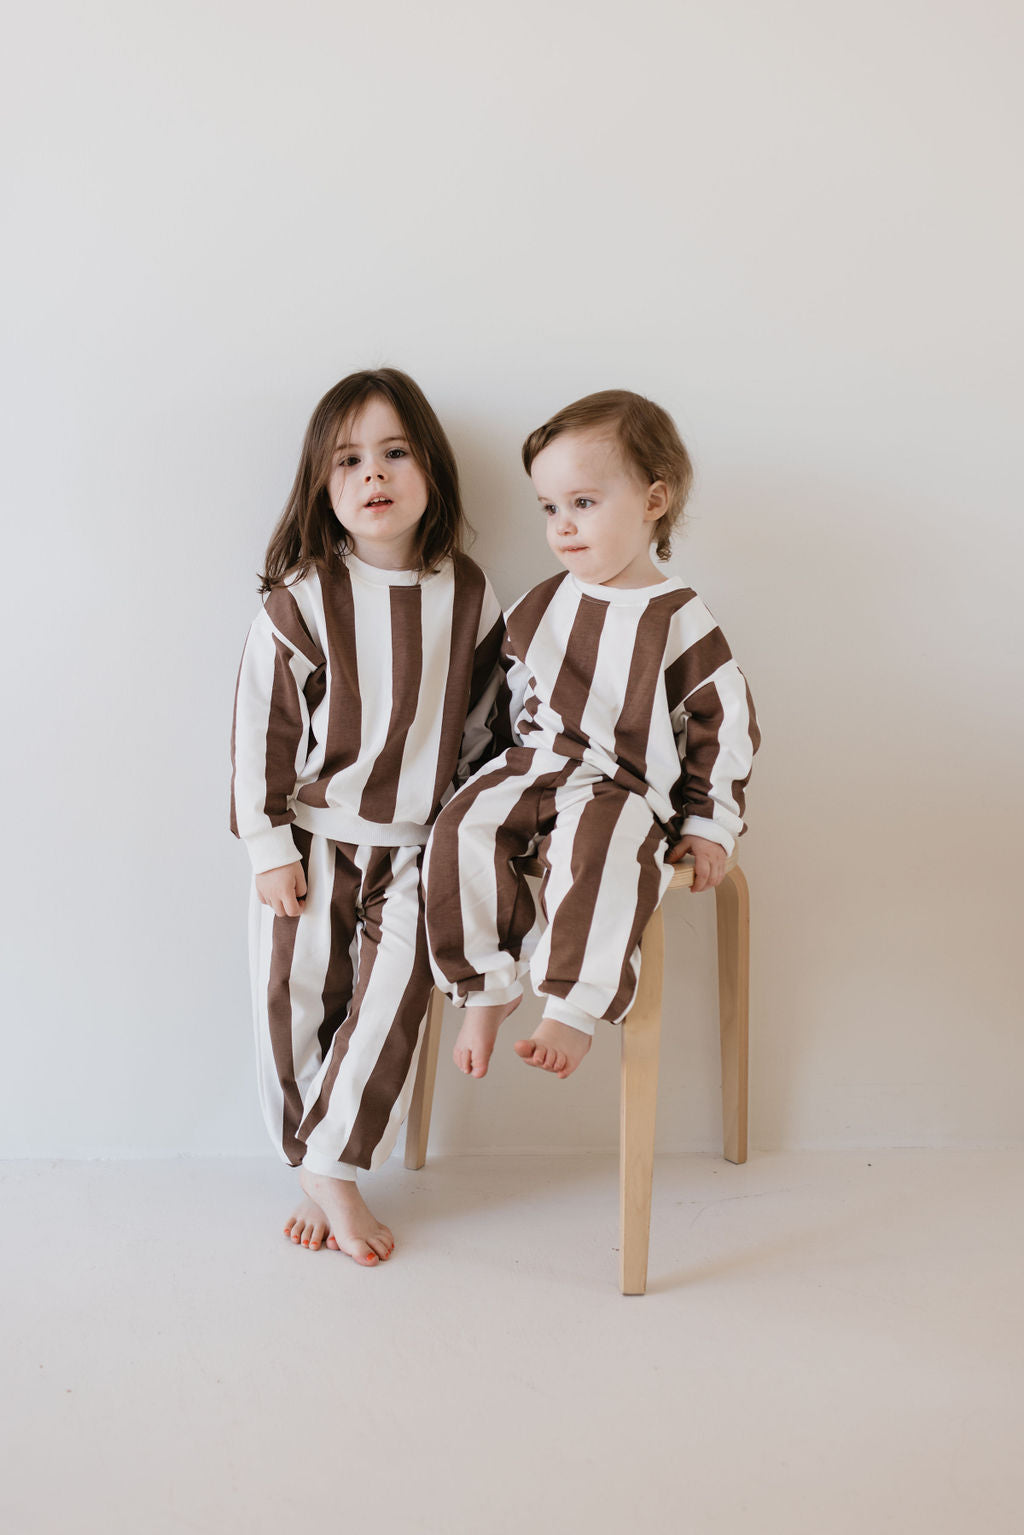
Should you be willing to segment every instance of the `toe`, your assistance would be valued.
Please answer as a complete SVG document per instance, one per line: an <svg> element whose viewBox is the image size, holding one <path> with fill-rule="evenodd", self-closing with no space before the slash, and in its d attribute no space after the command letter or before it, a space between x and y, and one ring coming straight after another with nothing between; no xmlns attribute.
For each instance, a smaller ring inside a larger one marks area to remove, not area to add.
<svg viewBox="0 0 1024 1535"><path fill-rule="evenodd" d="M329 1234L326 1243L327 1248L334 1251L340 1251L339 1246L333 1234Z"/></svg>
<svg viewBox="0 0 1024 1535"><path fill-rule="evenodd" d="M322 1245L327 1229L325 1224L321 1222L317 1222L314 1226L310 1237L309 1244L310 1250L317 1250Z"/></svg>

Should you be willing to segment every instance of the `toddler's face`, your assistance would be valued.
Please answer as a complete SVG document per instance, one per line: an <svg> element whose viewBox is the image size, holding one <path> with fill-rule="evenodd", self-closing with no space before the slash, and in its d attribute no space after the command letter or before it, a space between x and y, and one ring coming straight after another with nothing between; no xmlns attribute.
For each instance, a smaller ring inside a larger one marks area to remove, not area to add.
<svg viewBox="0 0 1024 1535"><path fill-rule="evenodd" d="M398 415L388 399L373 395L356 415L340 427L327 490L336 517L348 533L354 554L367 563L385 569L408 569L413 560L415 530L427 507L428 487L424 473L416 461Z"/></svg>
<svg viewBox="0 0 1024 1535"><path fill-rule="evenodd" d="M530 473L545 517L548 542L558 558L581 582L627 588L645 587L664 579L652 564L650 544L655 523L667 508L667 492L663 482L644 484L622 458L618 445L609 437L595 432L568 432L557 438L536 456Z"/></svg>

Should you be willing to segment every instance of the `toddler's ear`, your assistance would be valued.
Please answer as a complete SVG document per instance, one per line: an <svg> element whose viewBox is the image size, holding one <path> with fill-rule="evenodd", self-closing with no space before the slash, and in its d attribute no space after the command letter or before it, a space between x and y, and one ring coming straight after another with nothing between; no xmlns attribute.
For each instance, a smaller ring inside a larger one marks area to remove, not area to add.
<svg viewBox="0 0 1024 1535"><path fill-rule="evenodd" d="M667 484L660 480L649 484L645 512L645 520L656 521L667 512L669 504L669 493Z"/></svg>

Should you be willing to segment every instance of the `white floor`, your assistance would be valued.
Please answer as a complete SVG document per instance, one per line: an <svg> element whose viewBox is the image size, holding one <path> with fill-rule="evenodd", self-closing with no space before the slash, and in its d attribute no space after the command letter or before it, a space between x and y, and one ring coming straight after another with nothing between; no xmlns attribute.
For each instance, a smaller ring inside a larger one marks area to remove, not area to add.
<svg viewBox="0 0 1024 1535"><path fill-rule="evenodd" d="M442 1158L411 1174L395 1162L365 1185L372 1204L399 1240L393 1260L367 1272L336 1253L295 1250L279 1233L293 1183L271 1160L4 1164L4 1364L0 1525L7 1535L161 1535L165 1532L387 1531L387 1535L486 1535L648 1531L687 1535L1019 1534L1024 1528L1022 1255L1024 1246L1022 1153L905 1151L754 1155L740 1168L708 1155L659 1159L648 1295L623 1299L616 1290L616 1163L603 1156Z"/></svg>

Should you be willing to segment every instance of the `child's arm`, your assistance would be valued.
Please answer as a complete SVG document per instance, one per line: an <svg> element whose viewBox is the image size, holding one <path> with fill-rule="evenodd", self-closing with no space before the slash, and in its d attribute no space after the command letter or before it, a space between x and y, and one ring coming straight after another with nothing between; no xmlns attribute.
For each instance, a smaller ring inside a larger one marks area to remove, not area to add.
<svg viewBox="0 0 1024 1535"><path fill-rule="evenodd" d="M745 678L733 658L722 632L700 599L695 597L680 610L680 653L665 673L670 707L683 772L672 795L677 812L676 825L681 838L719 845L727 857L744 829L745 790L760 737L753 704ZM707 880L699 888L712 888Z"/></svg>
<svg viewBox="0 0 1024 1535"><path fill-rule="evenodd" d="M455 781L460 784L468 778L473 769L493 754L493 734L491 720L500 679L499 657L504 628L504 621L501 608L490 584L486 577L475 650L466 721L462 739Z"/></svg>
<svg viewBox="0 0 1024 1535"><path fill-rule="evenodd" d="M294 815L289 803L310 748L310 711L306 689L327 664L289 589L276 586L249 631L239 671L232 738L231 830L245 842L255 875L281 871L284 866L302 873L291 827Z"/></svg>
<svg viewBox="0 0 1024 1535"><path fill-rule="evenodd" d="M500 672L491 723L495 744L495 754L524 743L514 726L522 711L531 674L528 666L514 651L510 637L507 630L502 641L499 660Z"/></svg>

